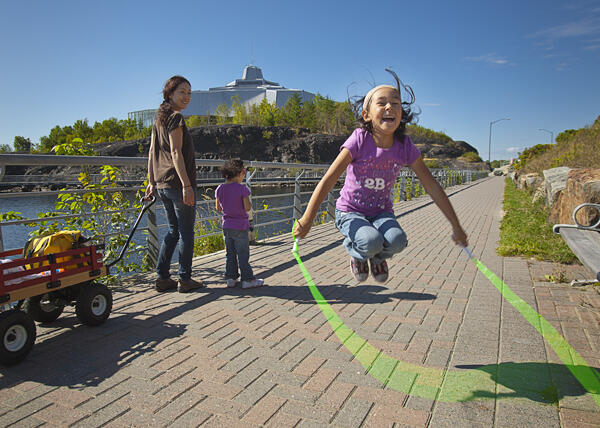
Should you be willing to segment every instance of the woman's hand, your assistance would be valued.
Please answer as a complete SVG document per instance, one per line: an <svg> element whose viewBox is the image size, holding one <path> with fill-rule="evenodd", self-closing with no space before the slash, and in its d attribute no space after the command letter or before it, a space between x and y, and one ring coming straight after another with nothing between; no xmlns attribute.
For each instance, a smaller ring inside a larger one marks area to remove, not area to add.
<svg viewBox="0 0 600 428"><path fill-rule="evenodd" d="M293 233L296 239L297 238L304 238L309 232L311 228L312 222L303 217L297 221L294 228Z"/></svg>
<svg viewBox="0 0 600 428"><path fill-rule="evenodd" d="M149 183L146 188L145 192L144 199L148 200L155 192L155 185L151 183Z"/></svg>
<svg viewBox="0 0 600 428"><path fill-rule="evenodd" d="M192 186L186 186L182 188L183 194L183 200L184 204L190 206L194 206L195 204L195 196L194 191Z"/></svg>
<svg viewBox="0 0 600 428"><path fill-rule="evenodd" d="M458 227L453 229L452 238L455 243L463 247L467 247L468 245L468 241L467 236L462 227L458 226Z"/></svg>

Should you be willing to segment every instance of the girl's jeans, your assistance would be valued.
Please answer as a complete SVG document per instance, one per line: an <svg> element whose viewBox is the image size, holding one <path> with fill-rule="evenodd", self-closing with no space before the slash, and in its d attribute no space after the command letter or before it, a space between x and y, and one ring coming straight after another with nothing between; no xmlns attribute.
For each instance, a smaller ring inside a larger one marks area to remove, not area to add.
<svg viewBox="0 0 600 428"><path fill-rule="evenodd" d="M179 278L185 280L191 278L194 240L195 206L185 205L183 201L182 189L157 189L157 193L163 203L166 214L168 225L168 231L163 240L160 247L156 269L157 274L159 278L165 279L170 277L169 270L173 253L179 240Z"/></svg>
<svg viewBox="0 0 600 428"><path fill-rule="evenodd" d="M335 224L338 229L345 237L344 246L348 253L357 260L364 261L372 259L374 263L379 264L384 260L390 258L395 254L401 252L408 244L406 233L402 229L398 223L393 213L388 212L384 212L372 217L367 217L359 213L353 212L344 212L336 209L336 219Z"/></svg>
<svg viewBox="0 0 600 428"><path fill-rule="evenodd" d="M238 263L241 273L241 281L250 281L255 278L249 263L249 239L248 230L240 230L225 228L223 230L226 252L226 266L225 275L226 279L236 279L240 276L238 272Z"/></svg>

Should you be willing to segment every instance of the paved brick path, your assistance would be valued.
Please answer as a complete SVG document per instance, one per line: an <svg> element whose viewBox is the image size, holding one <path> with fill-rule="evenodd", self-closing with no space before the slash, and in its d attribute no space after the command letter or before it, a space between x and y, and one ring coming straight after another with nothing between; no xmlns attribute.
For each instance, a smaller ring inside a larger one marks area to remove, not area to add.
<svg viewBox="0 0 600 428"><path fill-rule="evenodd" d="M71 310L52 325L38 326L38 340L26 361L15 367L0 369L0 426L159 426L252 427L256 426L423 427L591 427L600 425L600 408L564 367L540 336L451 243L449 226L438 209L424 197L395 207L411 245L390 263L391 278L384 287L372 281L355 286L339 234L332 225L317 226L299 248L306 266L323 294L346 325L388 355L407 362L441 369L488 372L487 383L466 386L475 400L451 404L382 388L338 341L314 300L292 255L290 236L275 238L251 250L251 265L269 286L254 290L228 289L223 285L224 253L195 259L195 274L210 286L206 291L183 295L177 293L157 294L151 287L151 276L137 278L115 294L112 317L97 329L78 325ZM503 178L493 178L450 189L451 199L469 235L474 253L518 294L544 316L594 368L600 367L600 294L591 287L579 288L543 282L544 275L554 273L552 264L496 256L495 249L499 234ZM581 267L572 267L567 275L585 276Z"/></svg>

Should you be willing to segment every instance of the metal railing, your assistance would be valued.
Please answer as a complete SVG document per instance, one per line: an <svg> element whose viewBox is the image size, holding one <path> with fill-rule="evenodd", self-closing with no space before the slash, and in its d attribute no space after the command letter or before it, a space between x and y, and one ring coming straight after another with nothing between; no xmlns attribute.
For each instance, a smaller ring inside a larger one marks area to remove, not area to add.
<svg viewBox="0 0 600 428"><path fill-rule="evenodd" d="M245 161L248 170L245 182L251 191L252 209L250 213L251 223L253 227L250 238L254 241L260 230L269 228L273 231L276 224L290 223L301 216L315 185L329 166L325 164L305 164ZM45 166L73 166L100 165L146 167L148 158L34 155L8 155L0 154L0 182L8 165ZM423 187L412 170L406 168L401 170L392 195L395 201L405 201L425 194ZM444 188L458 184L465 183L487 176L484 171L442 169L431 171L435 178ZM147 233L146 240L147 244L143 251L147 251L153 263L156 262L159 246L159 230L167 224L157 224L156 204L147 211L147 227L137 229ZM5 198L36 198L64 193L135 191L141 187L122 186L113 188L100 189L70 189L55 191L0 193L0 205ZM4 250L3 229L13 226L49 220L65 220L76 217L87 217L113 214L114 210L100 213L68 214L43 219L35 218L12 220L0 222L0 251ZM197 221L203 223L219 220L221 215L214 208L214 199L197 200L197 209L201 213ZM340 186L335 187L320 207L322 221L333 221L335 217L335 202ZM267 194L256 196L252 189L287 186L294 186L293 192ZM225 160L196 159L196 166L204 168L216 168L222 165ZM223 182L208 176L209 171L204 179L200 180L202 186L215 186ZM194 237L198 239L221 234L221 231L214 231ZM281 199L282 203L258 204L258 198L263 201ZM115 233L93 237L101 240ZM128 209L121 211L134 214L137 209ZM310 186L309 190L301 191L303 187ZM291 225L287 224L285 230L289 231ZM339 180L343 182L343 175Z"/></svg>

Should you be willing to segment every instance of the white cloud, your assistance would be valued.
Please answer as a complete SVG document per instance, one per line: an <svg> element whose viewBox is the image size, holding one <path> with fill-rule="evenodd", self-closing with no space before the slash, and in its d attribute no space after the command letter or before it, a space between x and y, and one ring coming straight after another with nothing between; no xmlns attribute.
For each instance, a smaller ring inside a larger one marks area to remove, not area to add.
<svg viewBox="0 0 600 428"><path fill-rule="evenodd" d="M506 152L511 153L517 153L523 149L520 147L510 147L506 149Z"/></svg>
<svg viewBox="0 0 600 428"><path fill-rule="evenodd" d="M492 64L497 65L504 65L511 64L508 59L499 56L494 53L490 53L482 55L471 57L465 57L464 59L468 61L475 62L480 62Z"/></svg>
<svg viewBox="0 0 600 428"><path fill-rule="evenodd" d="M541 30L526 36L528 38L539 39L543 39L549 42L565 38L573 37L588 36L600 33L600 18L596 17L586 17L586 18Z"/></svg>

